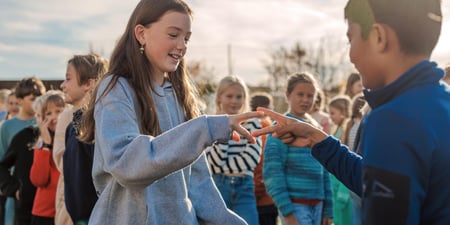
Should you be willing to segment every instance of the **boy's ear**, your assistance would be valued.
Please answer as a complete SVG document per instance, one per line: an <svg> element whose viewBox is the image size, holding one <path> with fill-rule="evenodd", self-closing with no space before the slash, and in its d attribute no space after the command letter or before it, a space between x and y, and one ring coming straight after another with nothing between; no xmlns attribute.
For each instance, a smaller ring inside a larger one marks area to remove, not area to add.
<svg viewBox="0 0 450 225"><path fill-rule="evenodd" d="M370 37L372 40L372 42L375 46L378 52L384 52L388 49L389 45L389 36L388 31L386 26L378 23L374 23L376 24L373 24L372 31L370 35Z"/></svg>
<svg viewBox="0 0 450 225"><path fill-rule="evenodd" d="M144 34L145 27L143 25L139 24L135 26L134 33L137 40L142 46L145 41Z"/></svg>

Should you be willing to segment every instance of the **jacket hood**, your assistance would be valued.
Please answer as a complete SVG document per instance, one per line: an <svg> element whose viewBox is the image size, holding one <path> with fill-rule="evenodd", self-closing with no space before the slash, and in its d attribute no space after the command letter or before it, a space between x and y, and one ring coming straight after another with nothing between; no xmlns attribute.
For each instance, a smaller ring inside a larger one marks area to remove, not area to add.
<svg viewBox="0 0 450 225"><path fill-rule="evenodd" d="M396 80L390 84L384 87L378 89L372 90L364 89L364 93L366 100L371 108L374 109L380 106L394 98L399 95L409 90L420 86L424 86L432 84L436 84L440 81L443 76L444 72L442 69L438 68L436 63L425 60L417 64L402 75Z"/></svg>

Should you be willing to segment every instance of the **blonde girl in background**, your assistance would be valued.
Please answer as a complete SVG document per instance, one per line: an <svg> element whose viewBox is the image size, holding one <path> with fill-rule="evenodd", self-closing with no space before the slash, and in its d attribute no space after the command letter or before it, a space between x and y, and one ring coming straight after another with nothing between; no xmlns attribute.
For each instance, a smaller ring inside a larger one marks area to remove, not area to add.
<svg viewBox="0 0 450 225"><path fill-rule="evenodd" d="M333 221L335 225L348 225L352 224L352 203L350 195L350 190L343 184L334 176L330 174L333 191L333 198L334 206L333 204L334 216ZM330 117L334 124L331 131L331 135L341 140L346 145L344 138L346 130L346 126L350 117L350 107L351 101L348 96L342 95L344 96L337 96L330 100L330 102L328 106L329 108Z"/></svg>
<svg viewBox="0 0 450 225"><path fill-rule="evenodd" d="M253 172L260 160L261 148L261 137L257 138L256 142L252 142L244 137L241 137L239 142L231 139L208 148L207 150L207 157L214 181L220 192L228 208L235 212L245 220L250 225L258 225L258 216L255 196L254 191ZM217 88L215 101L216 105L216 114L222 114L233 115L249 111L249 95L247 86L241 78L237 76L227 76L220 81ZM251 132L257 129L261 129L261 120L256 118L247 121L241 125Z"/></svg>
<svg viewBox="0 0 450 225"><path fill-rule="evenodd" d="M310 147L294 147L286 145L279 139L274 137L270 134L267 139L264 154L263 177L267 191L271 196L280 212L281 221L285 225L331 225L333 214L333 207L331 186L329 173L312 157ZM320 128L320 126L308 113L312 107L317 93L318 87L317 82L311 74L307 73L296 73L288 76L287 86L285 95L289 106L289 110L286 116L298 119Z"/></svg>
<svg viewBox="0 0 450 225"><path fill-rule="evenodd" d="M350 107L351 101L349 97L347 96L341 95L343 96L337 96L330 100L329 104L328 105L328 109L333 125L331 129L330 134L344 142L344 135L346 128L347 123L350 117Z"/></svg>
<svg viewBox="0 0 450 225"><path fill-rule="evenodd" d="M34 225L54 225L56 189L59 177L59 172L53 159L52 154L54 135L59 114L65 109L65 104L62 91L48 91L47 93L37 99L34 104L35 111L37 112L37 122L40 132L39 140L37 146L34 151L34 157L30 172L30 178L31 182L37 189L33 204L31 224Z"/></svg>
<svg viewBox="0 0 450 225"><path fill-rule="evenodd" d="M30 177L30 170L33 163L34 153L34 149L40 136L40 128L35 124L33 124L24 128L14 135L8 147L5 155L0 161L0 185L2 193L7 196L14 197L14 202L15 206L14 211L15 215L13 221L15 225L30 225L31 223L33 203L35 198L36 188L31 182ZM38 97L31 103L31 107L37 116L41 116L41 109L45 99ZM48 94L54 93L54 91L49 91ZM42 142L37 146L42 147Z"/></svg>

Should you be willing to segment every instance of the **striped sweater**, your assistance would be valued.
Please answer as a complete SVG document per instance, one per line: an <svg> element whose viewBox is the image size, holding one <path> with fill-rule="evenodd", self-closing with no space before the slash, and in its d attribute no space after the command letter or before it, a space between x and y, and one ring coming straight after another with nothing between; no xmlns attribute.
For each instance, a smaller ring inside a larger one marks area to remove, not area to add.
<svg viewBox="0 0 450 225"><path fill-rule="evenodd" d="M218 143L207 148L206 153L212 174L245 174L253 177L253 172L260 160L261 148L261 137L256 138L256 143L252 144L245 138L241 136L240 142L230 140L226 143ZM241 125L251 132L257 129L261 129L261 123L259 119L250 119Z"/></svg>
<svg viewBox="0 0 450 225"><path fill-rule="evenodd" d="M322 166L319 162L315 160L311 154L311 148L306 148L292 147L285 144L279 139L269 135L265 146L263 168L263 176L267 191L272 197L276 205L284 217L293 212L294 206L290 199L318 199L323 200L323 218L329 218L333 217L332 200L332 193L329 174ZM294 117L290 113L286 116Z"/></svg>

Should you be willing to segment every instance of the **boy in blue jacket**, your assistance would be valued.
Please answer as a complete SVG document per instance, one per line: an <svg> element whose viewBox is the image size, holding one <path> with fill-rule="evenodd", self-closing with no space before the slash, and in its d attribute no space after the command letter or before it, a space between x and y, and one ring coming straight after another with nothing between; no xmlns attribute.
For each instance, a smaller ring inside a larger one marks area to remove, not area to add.
<svg viewBox="0 0 450 225"><path fill-rule="evenodd" d="M450 124L450 94L449 87L440 82L444 72L434 63L428 60L439 38L442 20L440 0L349 0L345 8L345 17L348 22L347 34L350 45L350 59L362 76L363 84L368 89L364 91L366 99L372 110L362 122L359 147L362 153L362 158L351 152L335 138L308 124L281 115L266 109L259 109L277 121L277 125L254 132L254 136L272 132L286 143L296 146L311 146L313 156L348 187L363 198L362 224L429 225L450 225L450 140L448 136Z"/></svg>

